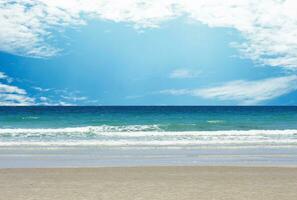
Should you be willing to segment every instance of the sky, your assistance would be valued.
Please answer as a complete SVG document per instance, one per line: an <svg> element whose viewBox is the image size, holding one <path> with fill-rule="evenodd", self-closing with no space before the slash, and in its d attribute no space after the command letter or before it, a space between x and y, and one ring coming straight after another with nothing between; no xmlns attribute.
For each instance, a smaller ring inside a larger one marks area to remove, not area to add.
<svg viewBox="0 0 297 200"><path fill-rule="evenodd" d="M163 0L41 0L0 0L0 105L206 105L297 105L297 2L293 0Z"/></svg>

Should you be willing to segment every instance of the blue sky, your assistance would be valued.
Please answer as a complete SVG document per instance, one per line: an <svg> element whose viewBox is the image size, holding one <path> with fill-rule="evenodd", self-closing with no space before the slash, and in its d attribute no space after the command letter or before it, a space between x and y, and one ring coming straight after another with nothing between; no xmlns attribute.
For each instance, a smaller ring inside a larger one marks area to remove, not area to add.
<svg viewBox="0 0 297 200"><path fill-rule="evenodd" d="M163 2L153 1L125 0L120 3L116 1L101 1L89 0L85 1L71 0L65 2L40 0L6 1L0 0L0 22L1 26L0 43L0 105L295 105L297 98L297 77L295 71L297 67L297 44L295 39L297 35L297 15L291 8L297 5L292 1L282 1L264 0L260 3L252 0L228 1L223 3L219 1L180 1L168 0Z"/></svg>

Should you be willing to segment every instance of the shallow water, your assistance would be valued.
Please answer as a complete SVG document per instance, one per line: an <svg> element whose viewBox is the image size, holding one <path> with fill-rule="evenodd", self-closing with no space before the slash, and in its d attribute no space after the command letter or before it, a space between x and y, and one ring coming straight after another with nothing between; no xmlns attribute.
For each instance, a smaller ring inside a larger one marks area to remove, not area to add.
<svg viewBox="0 0 297 200"><path fill-rule="evenodd" d="M209 107L173 106L145 106L135 107L131 106L121 107L112 107L0 107L0 146L25 145L34 145L41 146L54 145L77 146L81 145L110 146L129 146L133 145L144 146L169 146L204 145L235 145L239 146L254 145L293 146L297 145L297 107L219 107L213 106Z"/></svg>
<svg viewBox="0 0 297 200"><path fill-rule="evenodd" d="M297 107L185 107L156 107L152 106L138 107L126 107L0 107L0 168L21 167L59 167L126 166L159 165L252 165L297 166Z"/></svg>

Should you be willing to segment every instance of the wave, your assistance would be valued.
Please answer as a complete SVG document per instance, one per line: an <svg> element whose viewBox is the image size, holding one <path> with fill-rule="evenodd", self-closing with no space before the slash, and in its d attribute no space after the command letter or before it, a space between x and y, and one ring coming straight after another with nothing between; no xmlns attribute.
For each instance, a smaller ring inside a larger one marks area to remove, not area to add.
<svg viewBox="0 0 297 200"><path fill-rule="evenodd" d="M32 119L35 120L40 119L40 117L34 116L28 116L26 117L22 117L23 121L24 120L30 119L28 120Z"/></svg>
<svg viewBox="0 0 297 200"><path fill-rule="evenodd" d="M208 120L207 123L213 124L224 123L224 120Z"/></svg>
<svg viewBox="0 0 297 200"><path fill-rule="evenodd" d="M93 126L77 127L57 128L4 128L0 129L0 135L3 134L35 134L42 133L40 134L47 133L54 133L52 134L59 133L71 133L75 134L76 133L99 133L120 132L128 132L149 131L162 131L162 129L160 129L158 125L137 125L117 126L113 126L103 125L101 126Z"/></svg>
<svg viewBox="0 0 297 200"><path fill-rule="evenodd" d="M228 140L206 141L197 141L199 140L193 141L185 140L173 141L167 140L169 141L137 141L127 140L111 141L105 140L107 141L89 140L82 140L76 141L71 140L67 141L18 141L0 142L0 147L3 146L122 146L180 146L201 146L199 147L208 146L259 146L257 145L266 146L278 146L276 147L285 146L297 146L297 140L279 140L251 141L240 141Z"/></svg>
<svg viewBox="0 0 297 200"><path fill-rule="evenodd" d="M49 146L55 145L58 146L82 146L86 145L107 146L172 146L201 145L287 145L297 145L297 130L231 130L209 131L164 131L157 125L139 125L117 126L105 126L95 126L59 128L29 128L31 129L21 128L0 129L0 146L28 145Z"/></svg>
<svg viewBox="0 0 297 200"><path fill-rule="evenodd" d="M51 135L60 135L67 134L65 135L74 134L89 134L111 136L136 137L159 136L213 136L211 137L220 136L259 136L280 135L278 136L292 135L297 137L297 129L279 130L228 130L206 131L165 131L157 125L139 125L117 126L110 126L104 125L102 126L92 126L78 127L56 128L0 128L0 137L4 135L18 136L19 135L25 136L26 135L38 135L42 136Z"/></svg>

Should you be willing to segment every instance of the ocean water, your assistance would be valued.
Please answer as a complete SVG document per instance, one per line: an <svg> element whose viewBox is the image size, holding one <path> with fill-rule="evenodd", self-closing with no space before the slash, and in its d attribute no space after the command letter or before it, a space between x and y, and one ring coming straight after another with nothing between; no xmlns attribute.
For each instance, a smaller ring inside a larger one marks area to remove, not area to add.
<svg viewBox="0 0 297 200"><path fill-rule="evenodd" d="M119 107L113 106L103 107L0 107L0 168L47 167L88 167L111 166L192 165L249 165L256 166L260 165L279 166L297 166L297 107L223 107L159 106Z"/></svg>
<svg viewBox="0 0 297 200"><path fill-rule="evenodd" d="M296 147L297 143L297 107L259 106L252 107L250 106L225 106L223 107L217 106L126 106L122 107L112 106L102 106L98 107L0 107L0 147L17 146L85 146L108 147L128 147L132 146L147 147L178 147L182 148L193 147L207 147L230 146L239 148L244 147L258 146L277 147L283 146L290 147Z"/></svg>

